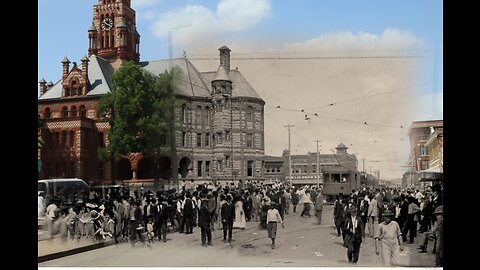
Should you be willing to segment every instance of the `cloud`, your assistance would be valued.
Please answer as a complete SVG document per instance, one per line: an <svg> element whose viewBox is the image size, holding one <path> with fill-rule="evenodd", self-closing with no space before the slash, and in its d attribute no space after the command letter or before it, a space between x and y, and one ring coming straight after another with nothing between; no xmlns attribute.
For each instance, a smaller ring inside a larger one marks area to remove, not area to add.
<svg viewBox="0 0 480 270"><path fill-rule="evenodd" d="M370 52L395 52L395 53L425 48L425 42L409 32L394 28L386 28L382 34L374 34L366 32L360 32L356 34L349 32L335 32L322 34L314 38L300 42L288 42L281 47L279 51L312 52L342 52L352 54Z"/></svg>
<svg viewBox="0 0 480 270"><path fill-rule="evenodd" d="M215 11L201 5L187 5L178 9L161 14L157 20L153 23L153 33L155 37L166 38L172 29L176 29L174 32L174 42L183 46L192 45L192 47L207 47L218 43L217 39L222 35L246 30L256 25L263 19L268 16L271 10L270 0L219 0Z"/></svg>

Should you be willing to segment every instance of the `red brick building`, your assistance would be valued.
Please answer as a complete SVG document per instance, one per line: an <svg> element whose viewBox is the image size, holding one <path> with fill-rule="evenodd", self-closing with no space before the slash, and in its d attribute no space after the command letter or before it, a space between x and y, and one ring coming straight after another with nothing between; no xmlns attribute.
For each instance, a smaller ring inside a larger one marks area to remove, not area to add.
<svg viewBox="0 0 480 270"><path fill-rule="evenodd" d="M47 83L43 78L40 82L40 96L38 100L38 111L45 123L40 134L45 142L40 154L42 162L41 178L66 177L78 177L90 182L141 179L151 180L154 176L153 160L140 154L132 154L117 161L101 161L98 156L98 148L108 143L107 133L109 128L108 122L102 122L96 110L100 97L110 92L112 74L126 61L131 60L139 64L145 71L158 75L173 66L179 67L183 72L183 78L177 78L175 118L172 130L166 139L172 150L171 154L164 157L160 167L160 178L175 181L180 178L205 182L210 181L235 181L240 179L263 180L262 170L264 162L264 101L243 76L238 69L230 70L230 49L225 46L220 48L220 63L217 71L199 72L187 58L153 61L141 61L139 52L140 36L136 30L135 19L135 12L130 6L130 0L100 0L93 8L93 21L88 33L89 46L88 57L82 57L80 66L65 57L62 62L63 76L57 83Z"/></svg>

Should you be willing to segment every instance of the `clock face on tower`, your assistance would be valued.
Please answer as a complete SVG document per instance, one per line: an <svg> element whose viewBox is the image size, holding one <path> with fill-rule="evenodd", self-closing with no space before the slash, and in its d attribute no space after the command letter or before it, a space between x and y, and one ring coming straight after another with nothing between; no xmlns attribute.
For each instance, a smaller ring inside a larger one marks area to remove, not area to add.
<svg viewBox="0 0 480 270"><path fill-rule="evenodd" d="M113 20L109 18L105 18L102 22L101 24L102 30L109 30L113 28Z"/></svg>

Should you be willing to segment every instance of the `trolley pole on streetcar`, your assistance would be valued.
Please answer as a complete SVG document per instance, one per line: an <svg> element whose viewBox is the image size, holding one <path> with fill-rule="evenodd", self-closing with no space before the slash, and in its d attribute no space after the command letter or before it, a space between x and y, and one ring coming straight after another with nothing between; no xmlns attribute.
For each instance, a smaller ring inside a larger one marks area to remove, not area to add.
<svg viewBox="0 0 480 270"><path fill-rule="evenodd" d="M288 142L289 160L289 181L290 185L292 185L291 168L291 141L290 132L290 128L294 127L294 125L289 124L284 126L284 127L288 128Z"/></svg>
<svg viewBox="0 0 480 270"><path fill-rule="evenodd" d="M317 147L316 164L316 174L317 188L321 187L320 186L320 180L319 163L319 142L321 141L317 140L316 139Z"/></svg>

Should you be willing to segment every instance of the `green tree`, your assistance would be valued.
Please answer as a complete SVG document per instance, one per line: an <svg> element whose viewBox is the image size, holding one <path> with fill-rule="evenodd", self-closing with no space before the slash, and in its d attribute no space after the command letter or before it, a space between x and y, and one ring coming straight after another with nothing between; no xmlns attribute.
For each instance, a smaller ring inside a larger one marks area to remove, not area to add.
<svg viewBox="0 0 480 270"><path fill-rule="evenodd" d="M128 154L140 152L146 157L152 157L156 163L156 181L159 177L159 158L168 154L169 148L166 142L167 134L173 120L173 113L174 103L173 94L174 90L173 75L178 69L174 69L170 72L166 71L156 76L143 70L137 65L132 62L126 62L112 76L112 91L101 98L97 109L102 117L108 119L110 126L108 137L109 142L107 146L99 149L99 155L102 160L117 160Z"/></svg>
<svg viewBox="0 0 480 270"><path fill-rule="evenodd" d="M39 113L38 115L37 113L38 117L38 127L37 125L38 131L38 149L41 149L43 147L44 143L44 142L41 137L40 132L41 127L42 129L43 123L42 119Z"/></svg>

